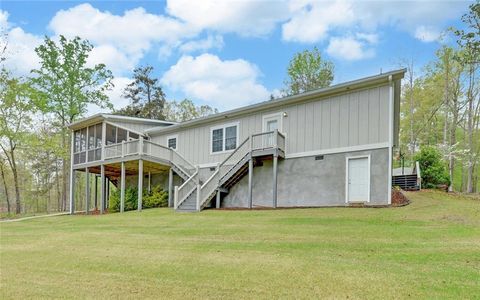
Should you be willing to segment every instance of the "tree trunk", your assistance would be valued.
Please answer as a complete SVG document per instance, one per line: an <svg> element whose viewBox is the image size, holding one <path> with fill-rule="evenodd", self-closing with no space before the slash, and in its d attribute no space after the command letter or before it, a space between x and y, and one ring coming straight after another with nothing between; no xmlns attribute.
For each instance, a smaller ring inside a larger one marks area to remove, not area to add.
<svg viewBox="0 0 480 300"><path fill-rule="evenodd" d="M10 155L10 160L9 160L12 171L14 182L15 191L16 209L16 214L20 214L21 212L21 206L20 193L18 177L17 167L15 158L14 149L11 144Z"/></svg>
<svg viewBox="0 0 480 300"><path fill-rule="evenodd" d="M62 211L66 211L67 207L66 208L67 202L67 198L66 200L67 194L67 181L68 175L67 160L63 154L62 159ZM67 147L66 144L67 133L65 127L65 123L63 120L62 125L62 149L70 149L70 147Z"/></svg>
<svg viewBox="0 0 480 300"><path fill-rule="evenodd" d="M6 200L7 204L7 210L10 215L11 211L11 208L9 196L5 173L3 162L1 163L0 164L0 172L2 177L5 193Z"/></svg>
<svg viewBox="0 0 480 300"><path fill-rule="evenodd" d="M59 169L58 164L58 158L56 158L55 165L55 172L56 184L55 182L56 188L57 207L57 212L63 211L62 210L61 194L60 187Z"/></svg>
<svg viewBox="0 0 480 300"><path fill-rule="evenodd" d="M467 93L467 99L468 103L467 116L468 117L467 124L467 131L468 153L467 178L467 186L466 193L473 193L473 163L474 165L473 159L474 155L473 138L473 115L474 105L473 107L474 101L473 91L474 81L474 66L471 64L469 67L469 87Z"/></svg>

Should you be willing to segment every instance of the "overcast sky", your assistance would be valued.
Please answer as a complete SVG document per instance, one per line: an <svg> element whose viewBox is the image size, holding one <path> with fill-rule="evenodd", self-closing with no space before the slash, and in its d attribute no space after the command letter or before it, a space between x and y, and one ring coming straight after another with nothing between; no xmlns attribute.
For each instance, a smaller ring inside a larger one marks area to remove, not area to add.
<svg viewBox="0 0 480 300"><path fill-rule="evenodd" d="M199 104L207 104L225 110L265 100L282 88L288 62L294 53L317 46L325 57L335 63L335 82L342 82L398 68L402 59L413 59L419 67L434 58L435 50L443 43L452 43L451 39L440 39L442 31L451 26L461 26L460 18L468 9L470 2L460 1L294 1L191 1L185 0L165 1L93 1L87 2L65 1L10 1L0 0L0 26L9 33L9 58L6 64L18 75L25 75L39 64L34 50L46 35L54 38L63 35L68 37L79 36L89 40L95 47L89 58L90 63L104 63L114 72L116 88L109 94L116 108L128 104L119 95L130 79L134 67L147 64L153 65L168 99L180 100L186 97ZM98 108L90 107L90 113L99 112Z"/></svg>

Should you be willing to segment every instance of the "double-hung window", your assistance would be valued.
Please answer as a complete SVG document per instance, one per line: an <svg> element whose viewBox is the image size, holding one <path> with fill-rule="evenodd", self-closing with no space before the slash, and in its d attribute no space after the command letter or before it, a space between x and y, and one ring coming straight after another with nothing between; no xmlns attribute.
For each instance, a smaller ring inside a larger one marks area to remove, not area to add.
<svg viewBox="0 0 480 300"><path fill-rule="evenodd" d="M211 153L219 153L229 151L236 149L238 142L238 124L229 124L211 128Z"/></svg>
<svg viewBox="0 0 480 300"><path fill-rule="evenodd" d="M171 136L167 138L167 147L173 149L173 150L177 150L177 136Z"/></svg>

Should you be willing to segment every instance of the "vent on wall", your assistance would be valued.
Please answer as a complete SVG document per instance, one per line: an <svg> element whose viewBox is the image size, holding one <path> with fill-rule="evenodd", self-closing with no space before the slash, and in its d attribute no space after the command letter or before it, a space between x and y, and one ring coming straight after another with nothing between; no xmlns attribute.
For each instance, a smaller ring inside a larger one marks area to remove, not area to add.
<svg viewBox="0 0 480 300"><path fill-rule="evenodd" d="M210 169L209 167L210 171L215 171L217 169L214 167L210 167Z"/></svg>
<svg viewBox="0 0 480 300"><path fill-rule="evenodd" d="M324 160L324 155L317 155L316 157L315 155L315 160Z"/></svg>

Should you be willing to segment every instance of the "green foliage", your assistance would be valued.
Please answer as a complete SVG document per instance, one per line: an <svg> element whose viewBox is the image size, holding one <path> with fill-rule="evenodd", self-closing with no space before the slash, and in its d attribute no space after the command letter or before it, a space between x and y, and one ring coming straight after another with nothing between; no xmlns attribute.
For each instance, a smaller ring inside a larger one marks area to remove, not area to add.
<svg viewBox="0 0 480 300"><path fill-rule="evenodd" d="M427 188L432 188L437 185L444 184L449 185L450 181L446 166L442 158L441 154L435 147L422 147L420 151L415 156L415 160L419 161L423 186Z"/></svg>
<svg viewBox="0 0 480 300"><path fill-rule="evenodd" d="M179 102L173 101L167 102L165 106L164 113L167 120L171 121L182 122L198 118L207 116L213 114L218 113L218 109L211 107L207 105L196 106L190 99L185 99Z"/></svg>
<svg viewBox="0 0 480 300"><path fill-rule="evenodd" d="M295 54L288 66L287 73L289 78L285 82L286 87L285 88L284 93L288 95L293 95L320 88L329 86L333 80L334 76L334 67L333 62L322 59L319 49L315 47L310 51L308 50Z"/></svg>
<svg viewBox="0 0 480 300"><path fill-rule="evenodd" d="M163 111L165 104L165 95L159 84L158 79L152 76L153 68L151 65L134 69L133 77L134 81L127 85L123 93L123 97L130 100L130 105L117 111L118 114L129 116L164 120L165 118Z"/></svg>
<svg viewBox="0 0 480 300"><path fill-rule="evenodd" d="M149 193L147 189L143 189L142 206L143 208L147 208L164 207L168 206L168 192L163 190L160 186L154 186ZM137 204L138 198L138 189L135 187L130 187L125 189L125 211L134 210L138 208ZM109 201L109 210L117 212L120 211L120 189L116 189L111 193Z"/></svg>
<svg viewBox="0 0 480 300"><path fill-rule="evenodd" d="M62 126L74 121L79 117L86 113L88 104L94 104L102 108L113 108L105 92L113 87L111 81L113 78L111 71L107 69L104 64L97 64L91 68L86 66L89 53L94 47L87 41L76 37L72 40L68 40L61 35L58 43L47 37L45 37L44 43L35 49L36 52L40 59L40 68L32 71L36 76L32 79L37 89L41 91L44 97L44 102L41 107L44 112L51 113L55 115Z"/></svg>

